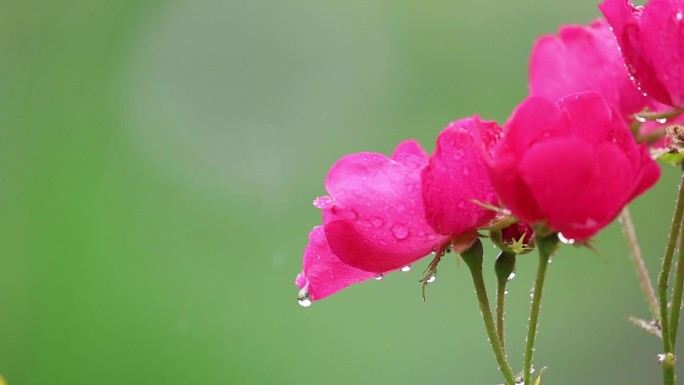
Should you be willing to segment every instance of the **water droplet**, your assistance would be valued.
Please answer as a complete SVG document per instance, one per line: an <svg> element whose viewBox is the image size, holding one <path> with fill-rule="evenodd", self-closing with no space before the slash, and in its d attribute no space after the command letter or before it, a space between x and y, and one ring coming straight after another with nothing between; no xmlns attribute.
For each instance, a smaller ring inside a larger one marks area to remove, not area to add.
<svg viewBox="0 0 684 385"><path fill-rule="evenodd" d="M462 158L464 154L463 150L456 150L453 154L455 159L457 159L457 160Z"/></svg>
<svg viewBox="0 0 684 385"><path fill-rule="evenodd" d="M636 120L641 123L645 123L647 121L646 118L642 117L638 115L635 115L635 120ZM633 81L633 78L632 79Z"/></svg>
<svg viewBox="0 0 684 385"><path fill-rule="evenodd" d="M384 222L381 218L377 217L371 220L371 224L376 228L377 228L381 227L384 223Z"/></svg>
<svg viewBox="0 0 684 385"><path fill-rule="evenodd" d="M411 266L407 266L409 265L402 267L401 270L403 272L409 272L411 270Z"/></svg>
<svg viewBox="0 0 684 385"><path fill-rule="evenodd" d="M575 241L574 239L566 238L562 233L558 233L558 237L559 239L562 243L571 245L575 243Z"/></svg>
<svg viewBox="0 0 684 385"><path fill-rule="evenodd" d="M533 298L534 297L534 293L535 293L533 288L530 292L530 298Z"/></svg>
<svg viewBox="0 0 684 385"><path fill-rule="evenodd" d="M298 301L299 305L303 307L307 307L311 306L312 302L309 297L309 293L307 289L305 287L303 290L302 288L298 294Z"/></svg>
<svg viewBox="0 0 684 385"><path fill-rule="evenodd" d="M665 118L659 118L661 119L656 119L656 122L660 124L664 124L667 123L667 119Z"/></svg>
<svg viewBox="0 0 684 385"><path fill-rule="evenodd" d="M507 289L505 290L504 291L504 295L507 295L509 292L509 290Z"/></svg>
<svg viewBox="0 0 684 385"><path fill-rule="evenodd" d="M507 278L508 281L510 281L515 278L516 275L515 272L511 272L509 276Z"/></svg>
<svg viewBox="0 0 684 385"><path fill-rule="evenodd" d="M427 278L426 282L429 283L433 283L436 279L436 275L432 274Z"/></svg>
<svg viewBox="0 0 684 385"><path fill-rule="evenodd" d="M373 278L377 281L379 281L383 280L384 276L383 274L378 274Z"/></svg>
<svg viewBox="0 0 684 385"><path fill-rule="evenodd" d="M318 197L313 201L313 205L318 208L321 209L327 209L331 208L334 204L334 203L331 197L327 196L321 196L323 197Z"/></svg>
<svg viewBox="0 0 684 385"><path fill-rule="evenodd" d="M399 240L407 239L409 232L405 225L395 225L393 226L392 226L391 230L395 238Z"/></svg>
<svg viewBox="0 0 684 385"><path fill-rule="evenodd" d="M684 18L684 14L683 16L682 12L677 12L676 16L676 20L680 21Z"/></svg>
<svg viewBox="0 0 684 385"><path fill-rule="evenodd" d="M462 175L467 176L470 174L470 171L468 167L463 167L462 170Z"/></svg>
<svg viewBox="0 0 684 385"><path fill-rule="evenodd" d="M432 240L436 239L436 236L433 234L429 234L427 237L428 240Z"/></svg>

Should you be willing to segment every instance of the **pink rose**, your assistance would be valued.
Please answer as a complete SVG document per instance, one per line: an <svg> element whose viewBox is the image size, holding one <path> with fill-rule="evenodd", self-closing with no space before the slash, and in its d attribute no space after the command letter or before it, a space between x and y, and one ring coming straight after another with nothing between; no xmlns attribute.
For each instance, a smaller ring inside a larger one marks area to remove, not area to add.
<svg viewBox="0 0 684 385"><path fill-rule="evenodd" d="M544 35L535 42L530 61L530 95L539 96L555 101L569 94L586 91L594 91L600 94L610 106L619 112L624 119L631 122L631 115L642 111L649 100L633 83L621 57L617 42L607 23L602 20L597 20L588 26L574 25L561 27L557 35Z"/></svg>
<svg viewBox="0 0 684 385"><path fill-rule="evenodd" d="M518 218L531 224L544 223L552 230L562 232L565 237L585 241L611 222L625 205L653 185L659 177L660 169L650 157L645 145L637 145L623 119L615 114L603 99L595 91L570 95L553 103L540 97L529 97L515 111L504 127L504 136L488 163L493 184L503 203Z"/></svg>

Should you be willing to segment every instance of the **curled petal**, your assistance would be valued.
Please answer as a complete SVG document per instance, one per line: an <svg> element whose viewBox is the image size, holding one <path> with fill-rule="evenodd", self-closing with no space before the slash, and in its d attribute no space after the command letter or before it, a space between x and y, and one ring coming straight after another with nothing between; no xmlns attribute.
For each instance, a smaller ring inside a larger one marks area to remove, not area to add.
<svg viewBox="0 0 684 385"><path fill-rule="evenodd" d="M309 235L309 243L305 250L303 260L303 271L297 277L295 284L299 287L304 289L308 292L310 300L320 300L341 290L353 284L373 278L375 274L352 267L341 261L331 250L327 242L323 227L316 226Z"/></svg>

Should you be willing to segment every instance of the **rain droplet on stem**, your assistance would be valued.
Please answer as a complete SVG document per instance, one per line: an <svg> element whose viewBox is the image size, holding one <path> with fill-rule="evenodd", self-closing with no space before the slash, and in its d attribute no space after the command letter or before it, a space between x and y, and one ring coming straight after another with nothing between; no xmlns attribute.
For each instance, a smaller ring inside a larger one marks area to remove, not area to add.
<svg viewBox="0 0 684 385"><path fill-rule="evenodd" d="M426 282L429 283L433 283L436 279L436 275L432 274L427 278Z"/></svg>
<svg viewBox="0 0 684 385"><path fill-rule="evenodd" d="M511 272L509 276L507 278L508 281L510 281L514 279L516 275L515 272Z"/></svg>

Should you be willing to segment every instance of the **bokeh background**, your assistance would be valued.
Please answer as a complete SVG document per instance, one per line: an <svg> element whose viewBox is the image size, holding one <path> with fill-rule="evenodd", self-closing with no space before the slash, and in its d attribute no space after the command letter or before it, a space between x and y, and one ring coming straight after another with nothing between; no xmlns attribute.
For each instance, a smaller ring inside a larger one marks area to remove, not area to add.
<svg viewBox="0 0 684 385"><path fill-rule="evenodd" d="M417 138L431 151L437 133L450 121L476 113L501 122L526 94L527 58L534 38L568 23L585 23L599 16L595 1L569 1L255 0L140 1L136 0L65 0L57 2L12 1L0 3L0 370L10 385L205 384L492 384L502 383L481 322L467 270L449 258L441 264L437 281L429 287L427 303L421 302L419 281L425 260L411 271L360 284L305 309L297 305L294 282L310 229L321 219L311 200L324 193L323 180L330 165L344 154L362 151L389 152L403 138ZM659 341L627 323L628 315L648 316L619 228L611 226L595 242L603 257L567 246L552 261L535 359L537 366L549 365L544 384L643 384L660 382ZM632 205L647 264L656 275L672 210L678 172L667 165L659 185ZM521 257L508 300L508 337L512 363L519 370L536 257ZM495 249L487 253L491 265Z"/></svg>

